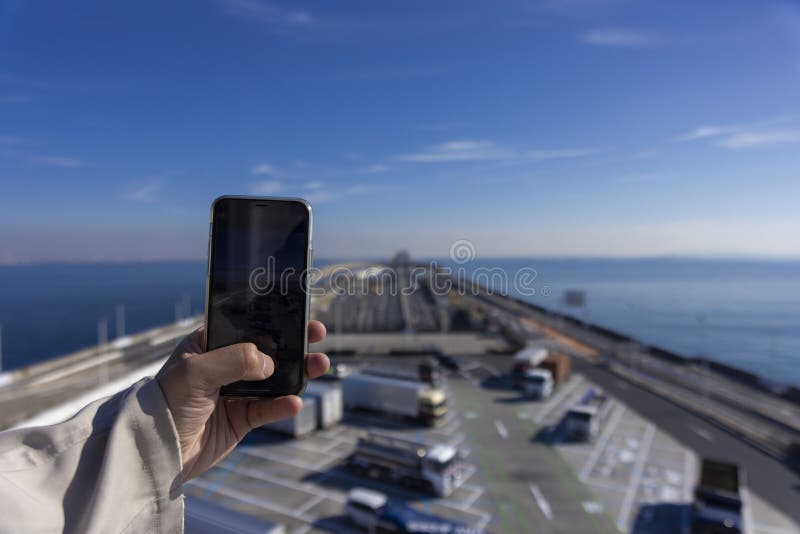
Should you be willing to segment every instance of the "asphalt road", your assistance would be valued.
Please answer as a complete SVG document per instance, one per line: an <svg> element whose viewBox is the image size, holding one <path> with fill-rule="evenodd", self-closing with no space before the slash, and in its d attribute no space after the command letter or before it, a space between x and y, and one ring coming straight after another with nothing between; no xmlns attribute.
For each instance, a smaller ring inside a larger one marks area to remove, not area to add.
<svg viewBox="0 0 800 534"><path fill-rule="evenodd" d="M582 533L615 532L614 524L603 514L588 513L582 504L593 499L591 495L553 448L531 439L533 428L530 422L518 420L511 405L495 401L497 392L477 386L465 380L453 379L450 383L453 400L461 412L465 431L470 442L474 447L472 459L482 471L486 481L486 491L483 498L489 500L497 514L497 532L551 532Z"/></svg>
<svg viewBox="0 0 800 534"><path fill-rule="evenodd" d="M645 389L621 379L604 368L574 358L573 363L574 369L606 389L609 393L623 402L702 457L710 457L736 462L744 468L749 489L796 521L800 521L800 475L787 466L717 426Z"/></svg>

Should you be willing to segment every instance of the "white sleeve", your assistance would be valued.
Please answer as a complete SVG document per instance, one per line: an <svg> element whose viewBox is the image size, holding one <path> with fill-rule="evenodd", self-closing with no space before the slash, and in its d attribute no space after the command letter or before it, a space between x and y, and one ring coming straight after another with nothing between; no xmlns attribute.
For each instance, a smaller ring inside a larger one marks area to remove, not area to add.
<svg viewBox="0 0 800 534"><path fill-rule="evenodd" d="M96 401L65 422L51 426L13 430L0 433L0 532L54 532L58 531L88 533L137 532L183 532L182 465L177 435L171 415L158 382L153 379L145 379L112 397Z"/></svg>

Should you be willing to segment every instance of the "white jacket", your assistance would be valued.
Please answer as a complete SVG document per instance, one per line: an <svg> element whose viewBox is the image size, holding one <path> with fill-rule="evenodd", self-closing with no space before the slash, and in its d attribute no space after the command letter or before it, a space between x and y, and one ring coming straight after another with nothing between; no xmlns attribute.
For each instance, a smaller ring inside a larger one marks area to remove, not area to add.
<svg viewBox="0 0 800 534"><path fill-rule="evenodd" d="M0 532L56 532L103 533L130 532L183 533L182 463L176 430L160 386L155 379L145 379L112 397L96 401L65 422L51 426L13 430L0 433Z"/></svg>

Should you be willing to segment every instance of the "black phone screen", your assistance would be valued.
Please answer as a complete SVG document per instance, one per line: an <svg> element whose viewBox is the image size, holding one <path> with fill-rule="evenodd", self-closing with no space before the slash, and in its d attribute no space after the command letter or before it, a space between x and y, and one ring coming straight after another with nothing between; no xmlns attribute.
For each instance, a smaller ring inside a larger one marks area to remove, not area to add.
<svg viewBox="0 0 800 534"><path fill-rule="evenodd" d="M231 396L275 396L300 393L304 386L305 376L304 362L307 330L307 308L306 274L309 268L309 253L310 213L307 204L292 200L240 198L217 199L213 208L209 265L206 349L210 350L241 342L252 342L264 353L272 357L275 363L274 375L263 381L242 381L222 387L221 394Z"/></svg>

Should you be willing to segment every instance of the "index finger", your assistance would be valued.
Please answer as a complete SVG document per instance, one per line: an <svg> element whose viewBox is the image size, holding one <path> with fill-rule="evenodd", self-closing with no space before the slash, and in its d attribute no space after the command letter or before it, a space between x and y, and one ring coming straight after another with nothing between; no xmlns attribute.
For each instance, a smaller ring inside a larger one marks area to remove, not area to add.
<svg viewBox="0 0 800 534"><path fill-rule="evenodd" d="M315 343L321 341L325 338L326 334L326 329L323 323L319 321L315 320L310 320L308 324L308 339L309 343Z"/></svg>

